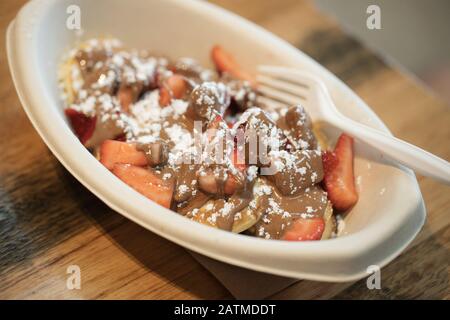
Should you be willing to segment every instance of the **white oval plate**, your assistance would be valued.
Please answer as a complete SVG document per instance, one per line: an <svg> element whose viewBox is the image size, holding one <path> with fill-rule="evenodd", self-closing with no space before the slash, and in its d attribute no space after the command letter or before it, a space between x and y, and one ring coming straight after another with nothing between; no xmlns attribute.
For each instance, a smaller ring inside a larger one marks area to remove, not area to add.
<svg viewBox="0 0 450 320"><path fill-rule="evenodd" d="M309 57L279 38L240 17L205 2L176 0L162 1L135 0L131 1L111 0L34 0L25 5L8 28L7 39L8 60L16 88L24 109L34 126L50 149L63 165L86 187L110 207L136 223L186 248L224 262L259 271L290 277L326 281L348 281L363 278L369 265L384 266L399 254L416 235L424 223L425 210L416 179L412 172L398 165L383 162L380 155L357 143L355 169L361 189L359 202L347 216L342 238L315 242L288 242L260 239L218 230L193 222L154 203L128 187L107 170L82 146L69 127L64 116L57 81L57 70L62 54L78 40L75 32L66 28L67 7L74 4L80 6L82 27L85 31L82 38L110 35L117 37L130 47L147 48L173 58L184 56L194 57L205 65L210 65L209 52L213 44L221 44L235 55L238 61L247 68L253 69L259 64L270 64L297 67L313 72L326 83L338 108L351 118L385 131L386 127L364 102L339 80Z"/></svg>

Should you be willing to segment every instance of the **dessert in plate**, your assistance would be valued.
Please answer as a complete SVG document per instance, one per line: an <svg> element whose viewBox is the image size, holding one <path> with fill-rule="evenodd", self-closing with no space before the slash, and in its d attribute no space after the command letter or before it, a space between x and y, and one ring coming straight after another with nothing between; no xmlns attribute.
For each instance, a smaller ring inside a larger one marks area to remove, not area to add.
<svg viewBox="0 0 450 320"><path fill-rule="evenodd" d="M190 219L216 228L262 238L297 241L326 239L336 235L336 215L351 208L358 201L353 172L353 139L346 134L342 134L331 152L324 136L313 124L305 109L300 105L269 107L258 98L258 86L252 74L245 71L225 49L218 45L211 48L211 58L217 70L206 69L192 58L183 58L173 61L163 56L152 55L149 51L128 49L116 38L86 40L65 55L60 70L60 81L66 114L74 132L85 146L92 151L102 164L126 184L149 199Z"/></svg>

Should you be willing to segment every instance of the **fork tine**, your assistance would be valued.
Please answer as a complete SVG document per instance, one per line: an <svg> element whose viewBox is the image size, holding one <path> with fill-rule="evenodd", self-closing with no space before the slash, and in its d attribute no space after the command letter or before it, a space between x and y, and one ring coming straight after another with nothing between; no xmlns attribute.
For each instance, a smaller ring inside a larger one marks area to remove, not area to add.
<svg viewBox="0 0 450 320"><path fill-rule="evenodd" d="M261 103L266 106L267 109L271 111L275 111L280 109L287 106L286 105L286 104L280 102L264 96L258 95L257 98L257 102L260 103Z"/></svg>
<svg viewBox="0 0 450 320"><path fill-rule="evenodd" d="M274 78L262 75L258 75L256 79L258 83L265 85L272 88L277 89L286 93L299 96L306 100L308 96L310 88L302 85L294 84L290 82L274 79Z"/></svg>
<svg viewBox="0 0 450 320"><path fill-rule="evenodd" d="M296 105L301 103L301 102L306 100L305 97L302 97L298 95L296 96L274 89L264 85L258 85L257 89L256 89L258 93L266 97L288 105Z"/></svg>
<svg viewBox="0 0 450 320"><path fill-rule="evenodd" d="M300 71L289 68L276 66L261 65L257 68L259 73L273 77L283 81L287 81L293 84L298 85L304 86L310 89L316 85L317 81L315 78L315 76L303 70Z"/></svg>

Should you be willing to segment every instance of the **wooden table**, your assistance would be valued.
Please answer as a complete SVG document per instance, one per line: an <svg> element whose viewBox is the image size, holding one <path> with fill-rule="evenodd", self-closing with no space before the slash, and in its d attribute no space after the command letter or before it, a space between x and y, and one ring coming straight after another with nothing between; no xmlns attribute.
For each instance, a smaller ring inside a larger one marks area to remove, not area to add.
<svg viewBox="0 0 450 320"><path fill-rule="evenodd" d="M50 152L32 127L20 105L8 71L5 52L5 29L25 0L1 0L0 5L0 101L1 105L0 136L0 298L100 298L213 299L232 298L229 292L182 248L146 230L115 213L84 188L64 169ZM450 159L450 113L448 107L430 92L416 79L386 62L341 30L335 21L318 11L310 1L234 0L221 0L215 2L259 24L295 45L327 67L356 91L375 111L395 134L444 158ZM365 298L450 298L449 255L450 231L450 189L429 179L418 177L428 211L427 223L408 250L382 270L382 290L367 290L364 279L356 283L336 284L301 281L276 294L271 298L337 298L342 299ZM66 290L67 267L73 264L80 266L82 273L82 290Z"/></svg>

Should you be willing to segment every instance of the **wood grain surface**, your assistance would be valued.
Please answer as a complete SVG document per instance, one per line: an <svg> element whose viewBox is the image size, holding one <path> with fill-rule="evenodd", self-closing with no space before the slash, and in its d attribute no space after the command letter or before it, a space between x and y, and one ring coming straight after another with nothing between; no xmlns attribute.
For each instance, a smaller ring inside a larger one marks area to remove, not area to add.
<svg viewBox="0 0 450 320"><path fill-rule="evenodd" d="M9 74L5 50L5 34L8 23L13 19L24 0L1 0L0 5L0 237L0 298L48 298L215 299L232 298L231 294L206 270L182 248L146 230L115 213L79 184L59 163L46 147L31 125L21 107ZM359 94L376 112L396 136L422 147L446 159L450 159L450 109L422 85L417 79L385 61L342 30L337 23L317 10L311 2L296 0L219 0L214 2L253 21L283 38L308 54L328 68ZM382 290L368 290L364 279L356 283L333 284L307 281L301 281L273 295L272 299L324 299L423 298L450 299L449 245L450 241L450 188L423 177L418 177L428 212L426 225L415 240L403 254L382 270ZM82 290L66 290L66 268L73 264L80 266L82 273Z"/></svg>

